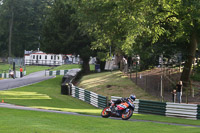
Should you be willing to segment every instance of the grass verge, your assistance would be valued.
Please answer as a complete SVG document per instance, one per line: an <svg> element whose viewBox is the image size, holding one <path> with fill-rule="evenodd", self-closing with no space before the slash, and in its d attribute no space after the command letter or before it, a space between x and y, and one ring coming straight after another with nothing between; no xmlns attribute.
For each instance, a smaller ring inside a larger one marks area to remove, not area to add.
<svg viewBox="0 0 200 133"><path fill-rule="evenodd" d="M0 110L1 119L0 120L0 131L4 133L8 133L12 132L19 133L37 133L64 133L68 132L85 133L105 133L109 132L112 133L121 132L148 133L156 133L154 132L171 133L181 132L188 133L195 133L199 132L199 128L191 127L178 126L162 124L147 122L134 122L118 120L107 119L82 116L79 116L60 114L43 112L19 110L2 108Z"/></svg>
<svg viewBox="0 0 200 133"><path fill-rule="evenodd" d="M131 93L132 94L135 94L138 99L154 100L158 100L158 99L152 96L147 93L142 89L135 85L128 77L123 75L120 71L114 71L112 72L108 72L96 73L84 76L83 77L80 81L79 85L78 86L82 88L87 89L91 91L95 92L102 95L110 97L110 96L114 96L129 97Z"/></svg>
<svg viewBox="0 0 200 133"><path fill-rule="evenodd" d="M101 110L96 108L92 106L91 105L67 95L61 95L61 87L60 87L62 76L57 76L56 78L45 81L35 84L11 90L5 91L0 91L0 99L4 99L5 102L14 104L28 106L38 108L49 109L74 112L89 114L100 114Z"/></svg>
<svg viewBox="0 0 200 133"><path fill-rule="evenodd" d="M79 64L67 64L63 65L56 67L53 69L52 70L52 71L57 70L65 70L77 68L81 68L81 65ZM90 70L93 71L95 70L95 65L90 64L92 65L90 65Z"/></svg>

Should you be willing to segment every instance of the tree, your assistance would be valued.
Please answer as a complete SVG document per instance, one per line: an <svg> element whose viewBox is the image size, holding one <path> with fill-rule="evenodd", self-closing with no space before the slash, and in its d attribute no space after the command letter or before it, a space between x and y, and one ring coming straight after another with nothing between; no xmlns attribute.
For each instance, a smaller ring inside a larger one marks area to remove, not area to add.
<svg viewBox="0 0 200 133"><path fill-rule="evenodd" d="M151 55L155 55L156 53L160 54L164 53L168 56L172 55L177 52L181 52L184 57L186 57L186 61L182 75L181 80L187 83L189 79L191 71L192 62L194 58L197 45L198 36L197 32L199 31L200 2L196 0L161 0L157 1L153 0L130 1L118 0L109 0L81 1L77 0L74 2L77 12L76 17L80 18L79 19L80 23L87 33L95 38L95 41L91 44L93 44L93 48L105 49L109 46L113 45L112 46L115 50L119 49L123 52L128 55L134 54L138 54L145 55L144 57L146 58ZM145 54L144 48L147 49L146 54Z"/></svg>
<svg viewBox="0 0 200 133"><path fill-rule="evenodd" d="M79 27L78 23L71 17L75 14L75 9L67 2L62 1L64 0L56 0L53 5L51 9L49 14L46 19L44 25L42 37L42 49L47 52L59 53L66 54L71 54L80 55L80 57L83 61L83 66L82 64L83 71L87 73L88 72L90 71L89 63L90 55L91 57L93 52L92 52L90 48L90 43L91 45L90 39L88 36L83 34L79 28Z"/></svg>
<svg viewBox="0 0 200 133"><path fill-rule="evenodd" d="M1 42L0 40L0 45L1 45L8 48L3 50L5 55L6 51L8 56L21 56L21 58L24 54L24 50L33 50L38 48L39 41L38 38L40 35L42 25L43 17L45 17L45 10L48 6L48 5L52 3L52 0L46 0L48 1L42 0L23 0L19 1L15 0L3 0L1 5L0 6L1 13L0 20L1 25L0 30L0 38L2 38Z"/></svg>

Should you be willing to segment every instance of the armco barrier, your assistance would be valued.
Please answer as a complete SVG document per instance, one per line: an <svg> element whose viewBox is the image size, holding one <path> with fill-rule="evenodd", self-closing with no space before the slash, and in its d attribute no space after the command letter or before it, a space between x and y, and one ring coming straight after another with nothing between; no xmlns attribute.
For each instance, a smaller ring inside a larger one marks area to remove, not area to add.
<svg viewBox="0 0 200 133"><path fill-rule="evenodd" d="M0 73L0 78L10 78L9 73ZM20 71L16 71L15 75L16 73L15 77L17 78L20 78ZM26 71L24 71L24 76L26 73Z"/></svg>
<svg viewBox="0 0 200 133"><path fill-rule="evenodd" d="M200 105L198 105L197 114L197 119L200 119Z"/></svg>
<svg viewBox="0 0 200 133"><path fill-rule="evenodd" d="M160 102L154 101L140 100L136 99L135 104L135 113L138 109L138 113L155 114L159 115L163 115L173 117L180 117L190 119L200 119L200 105L194 104L183 104L185 103L178 104L180 103ZM111 96L112 101L113 100L119 99L122 97Z"/></svg>
<svg viewBox="0 0 200 133"><path fill-rule="evenodd" d="M9 73L1 73L0 76L0 78L9 78Z"/></svg>
<svg viewBox="0 0 200 133"><path fill-rule="evenodd" d="M86 102L94 106L99 108L103 108L107 106L107 97L103 96L87 90L80 88L77 87L72 85L72 97L74 97Z"/></svg>
<svg viewBox="0 0 200 133"><path fill-rule="evenodd" d="M59 70L55 71L45 71L45 76L51 76L60 75L64 75L69 71L67 70Z"/></svg>
<svg viewBox="0 0 200 133"><path fill-rule="evenodd" d="M166 107L166 103L162 102L151 101L141 100L139 102L139 107L138 112L141 113L155 114L160 115L165 115Z"/></svg>
<svg viewBox="0 0 200 133"><path fill-rule="evenodd" d="M197 117L198 113L197 115L198 109L197 111L198 107L197 104L185 104L171 103L167 102L166 109L166 116L170 116L181 117L192 119L197 119Z"/></svg>

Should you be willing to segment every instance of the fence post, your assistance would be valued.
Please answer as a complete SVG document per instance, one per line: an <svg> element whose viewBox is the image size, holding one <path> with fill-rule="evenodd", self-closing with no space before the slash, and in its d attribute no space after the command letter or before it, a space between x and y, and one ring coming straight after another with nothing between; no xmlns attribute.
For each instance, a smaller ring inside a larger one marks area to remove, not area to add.
<svg viewBox="0 0 200 133"><path fill-rule="evenodd" d="M106 103L107 101L106 105L109 106L109 103L108 96L106 96Z"/></svg>

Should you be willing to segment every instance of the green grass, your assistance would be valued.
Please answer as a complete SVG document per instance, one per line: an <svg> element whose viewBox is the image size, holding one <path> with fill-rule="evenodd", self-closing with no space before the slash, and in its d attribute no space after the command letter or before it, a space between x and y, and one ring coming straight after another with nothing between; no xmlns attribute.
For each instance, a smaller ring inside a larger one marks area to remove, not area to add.
<svg viewBox="0 0 200 133"><path fill-rule="evenodd" d="M78 64L67 64L63 65L53 68L52 71L59 70L65 70L77 68L81 68L82 67Z"/></svg>
<svg viewBox="0 0 200 133"><path fill-rule="evenodd" d="M10 66L12 69L12 66L10 64L0 63L0 73L2 73L2 71L8 71Z"/></svg>
<svg viewBox="0 0 200 133"><path fill-rule="evenodd" d="M148 94L142 89L135 85L128 77L123 75L120 71L114 71L112 72L108 72L96 73L84 76L83 77L80 81L79 87L95 92L102 95L110 97L110 96L114 96L129 97L131 93L132 94L135 94L138 99L154 100L158 100L157 98L153 97Z"/></svg>
<svg viewBox="0 0 200 133"><path fill-rule="evenodd" d="M81 65L79 64L67 64L60 66L56 67L53 69L52 70L52 71L57 70L65 70L77 68L81 68ZM93 71L95 70L95 65L90 65L90 70Z"/></svg>
<svg viewBox="0 0 200 133"><path fill-rule="evenodd" d="M78 64L65 64L67 65L62 65L57 67L45 66L35 66L29 65L31 66L27 65L26 68L26 75L30 74L31 73L44 70L51 69L52 71L59 70L67 70L76 68L80 68L82 67ZM3 63L0 63L0 72L1 74L3 70L4 71L8 72L9 68L13 69L12 68L12 65ZM93 71L95 70L95 65L90 65L90 70ZM18 69L17 67L16 69Z"/></svg>
<svg viewBox="0 0 200 133"><path fill-rule="evenodd" d="M45 70L50 69L53 67L45 66L26 66L26 75L30 74L31 73Z"/></svg>
<svg viewBox="0 0 200 133"><path fill-rule="evenodd" d="M28 86L23 87L12 90L4 91L0 91L0 99L4 99L5 102L11 103L19 105L23 105L37 108L50 109L66 111L82 113L91 114L100 114L101 110L96 108L91 105L77 99L70 96L65 95L61 95L61 86L60 88L62 76L57 76L56 78L45 81L35 84Z"/></svg>
<svg viewBox="0 0 200 133"><path fill-rule="evenodd" d="M82 116L78 116L62 114L50 113L45 112L29 111L11 109L1 108L0 111L0 117L1 115L0 124L0 132L5 133L69 133L105 133L109 133L107 132L114 133L118 133L123 132L128 133L132 132L137 133L175 133L179 132L188 133L195 133L199 132L199 128L191 127L178 126L162 124L147 122L134 122L118 120L107 119Z"/></svg>
<svg viewBox="0 0 200 133"><path fill-rule="evenodd" d="M61 83L62 76L57 76L56 78L45 81L35 84L11 90L4 91L0 91L0 100L3 99L6 103L10 103L18 105L22 105L37 108L56 110L67 111L72 112L76 112L84 114L89 114L96 115L100 116L101 109L96 108L82 101L67 95L61 95L60 91L61 91L60 85ZM133 119L137 119L167 122L184 124L199 125L200 125L200 120L191 120L178 118L174 118L156 115L136 114L134 114L132 118ZM32 115L34 119L34 112L29 112L30 118L28 115L21 118L20 117L21 121L27 121L22 119L32 120ZM13 115L11 118L7 117L9 121L9 119L15 120L17 118L13 118L18 115L14 113L10 113ZM46 118L49 114L41 113L41 114L38 112L42 118ZM55 123L63 123L59 119L55 119ZM10 125L12 128L13 123L14 122L10 120ZM0 107L0 115L4 116L2 112L1 114L2 109ZM76 117L72 119L74 119L79 120L79 116ZM51 125L47 120L46 125ZM1 116L0 122L0 124L3 120L2 117ZM69 124L69 121L65 121L66 124ZM97 73L103 75L106 73ZM106 119L102 119L102 124L104 120L108 120ZM45 125L42 123L37 125ZM55 114L56 117L59 114ZM136 123L132 123L133 126ZM39 130L37 132L43 132ZM86 119L91 119L89 118L83 118ZM39 117L38 120L40 120L41 119ZM73 117L71 116L66 116L69 117ZM141 124L144 125L147 123ZM89 76L93 76L95 75L91 75ZM8 112L10 111L6 111L4 112ZM20 131L21 127L19 127ZM98 130L102 130L101 128ZM86 125L85 128L87 128ZM19 112L21 111L16 111ZM119 121L122 122L124 121ZM1 128L1 123L0 126ZM158 131L160 130L159 128ZM74 132L76 131L71 131Z"/></svg>

